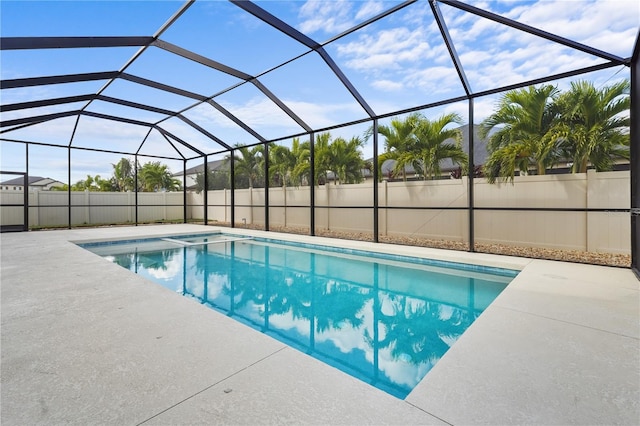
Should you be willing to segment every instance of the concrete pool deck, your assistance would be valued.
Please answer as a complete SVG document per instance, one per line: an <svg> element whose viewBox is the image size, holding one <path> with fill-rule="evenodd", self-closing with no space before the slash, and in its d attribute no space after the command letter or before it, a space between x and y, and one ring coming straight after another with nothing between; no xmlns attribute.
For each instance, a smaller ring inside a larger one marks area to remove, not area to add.
<svg viewBox="0 0 640 426"><path fill-rule="evenodd" d="M404 401L393 397L212 310L150 282L69 242L212 231L220 228L191 225L160 225L14 233L0 235L1 337L1 392L0 421L2 425L65 424L181 424L640 424L640 283L630 270L561 262L317 238L321 243L518 269L523 271L465 333ZM308 241L308 237L269 233L273 237ZM250 232L235 228L234 233Z"/></svg>

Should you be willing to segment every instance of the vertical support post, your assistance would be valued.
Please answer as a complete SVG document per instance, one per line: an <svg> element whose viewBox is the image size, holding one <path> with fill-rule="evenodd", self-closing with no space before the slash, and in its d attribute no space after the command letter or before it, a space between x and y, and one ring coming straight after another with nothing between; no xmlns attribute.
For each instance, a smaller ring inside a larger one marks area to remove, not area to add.
<svg viewBox="0 0 640 426"><path fill-rule="evenodd" d="M378 207L379 205L378 182L379 177L378 174L378 119L374 117L373 124L373 216L373 239L375 243L379 243L379 211Z"/></svg>
<svg viewBox="0 0 640 426"><path fill-rule="evenodd" d="M264 159L264 169L265 181L264 208L265 210L264 215L265 227L265 231L269 231L269 144L265 142L263 151Z"/></svg>
<svg viewBox="0 0 640 426"><path fill-rule="evenodd" d="M69 142L68 147L68 207L68 228L71 229L71 216L72 218L71 200L71 148L79 122L80 118L80 114L76 118L75 122Z"/></svg>
<svg viewBox="0 0 640 426"><path fill-rule="evenodd" d="M235 229L235 154L234 150L230 150L230 172L231 202L231 227Z"/></svg>
<svg viewBox="0 0 640 426"><path fill-rule="evenodd" d="M138 226L138 172L138 156L136 153L134 156L134 176L135 206L135 226Z"/></svg>
<svg viewBox="0 0 640 426"><path fill-rule="evenodd" d="M186 173L186 166L187 160L183 158L183 223L187 223L187 191L186 178L187 180Z"/></svg>
<svg viewBox="0 0 640 426"><path fill-rule="evenodd" d="M28 142L25 146L25 169L24 182L23 189L24 187L23 196L23 231L28 231L29 227L29 145Z"/></svg>
<svg viewBox="0 0 640 426"><path fill-rule="evenodd" d="M71 229L72 212L71 207L71 152L71 146L68 146L68 160L67 158L68 164L68 192L67 190L68 198L68 229Z"/></svg>
<svg viewBox="0 0 640 426"><path fill-rule="evenodd" d="M468 131L469 136L468 147L469 151L468 156L468 209L469 231L469 252L475 252L474 233L474 176L475 172L474 157L474 135L475 131L474 126L474 102L473 98L469 98L469 133Z"/></svg>
<svg viewBox="0 0 640 426"><path fill-rule="evenodd" d="M315 237L315 164L314 141L314 133L312 132L308 135L310 135L310 175L309 179L310 191L310 235Z"/></svg>
<svg viewBox="0 0 640 426"><path fill-rule="evenodd" d="M203 167L204 173L204 186L203 190L204 194L203 209L203 214L204 226L208 225L208 185L209 187L208 178L208 156L204 154L204 163Z"/></svg>
<svg viewBox="0 0 640 426"><path fill-rule="evenodd" d="M630 132L630 168L631 202L630 206L631 236L631 268L640 280L640 225L638 218L640 215L640 102L640 34L635 45L631 63L631 79Z"/></svg>

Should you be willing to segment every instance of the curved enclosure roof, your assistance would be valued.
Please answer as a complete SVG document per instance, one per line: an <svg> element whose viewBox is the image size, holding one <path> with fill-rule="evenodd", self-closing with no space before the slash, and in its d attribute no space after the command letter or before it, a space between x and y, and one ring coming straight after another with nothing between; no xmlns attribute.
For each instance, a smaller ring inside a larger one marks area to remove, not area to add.
<svg viewBox="0 0 640 426"><path fill-rule="evenodd" d="M428 107L462 101L514 88L595 71L602 72L602 84L614 77L626 76L640 25L640 4L635 0L481 2L448 0L390 1L186 1L103 2L99 1L1 1L1 88L1 140L39 143L131 154L151 154L165 158L190 159L226 151L237 145L250 145L331 129L344 124L365 122Z"/></svg>

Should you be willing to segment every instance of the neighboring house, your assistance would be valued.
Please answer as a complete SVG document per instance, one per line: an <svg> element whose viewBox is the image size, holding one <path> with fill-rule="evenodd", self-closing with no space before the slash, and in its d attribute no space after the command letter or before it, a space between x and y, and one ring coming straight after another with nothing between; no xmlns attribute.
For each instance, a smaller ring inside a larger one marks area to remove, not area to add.
<svg viewBox="0 0 640 426"><path fill-rule="evenodd" d="M196 186L196 177L198 173L202 173L204 169L203 163L199 165L188 169L183 172L178 172L173 174L173 177L179 180L184 183L184 187L188 190L195 190ZM214 172L219 171L229 171L229 166L225 160L215 160L207 163L209 169ZM186 180L184 181L182 177L186 175Z"/></svg>
<svg viewBox="0 0 640 426"><path fill-rule="evenodd" d="M54 187L61 187L65 185L64 183L53 179L36 176L28 176L28 185L30 191L47 191ZM11 179L0 183L0 190L19 191L23 191L24 179L22 176L17 178Z"/></svg>

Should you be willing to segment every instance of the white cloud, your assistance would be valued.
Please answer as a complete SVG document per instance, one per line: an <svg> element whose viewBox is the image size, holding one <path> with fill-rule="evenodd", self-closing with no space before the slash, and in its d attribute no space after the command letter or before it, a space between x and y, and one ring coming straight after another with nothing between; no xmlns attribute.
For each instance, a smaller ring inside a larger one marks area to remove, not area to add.
<svg viewBox="0 0 640 426"><path fill-rule="evenodd" d="M316 103L288 100L283 101L310 126L316 128L320 128L327 127L357 119L363 118L364 111L355 100L351 103Z"/></svg>
<svg viewBox="0 0 640 426"><path fill-rule="evenodd" d="M409 89L417 88L424 92L433 94L444 93L449 93L452 88L462 88L458 75L453 67L433 67L415 72L409 75L405 79L405 86Z"/></svg>
<svg viewBox="0 0 640 426"><path fill-rule="evenodd" d="M475 99L473 104L474 108L474 122L479 123L493 113L495 109L497 97L484 97ZM463 117L466 123L468 122L469 108L467 102L460 102L447 105L444 108L443 113L456 113Z"/></svg>
<svg viewBox="0 0 640 426"><path fill-rule="evenodd" d="M242 104L238 104L224 103L224 107L249 126L259 131L261 128L270 127L274 127L285 130L300 129L291 118L286 115L278 106L268 99L255 97Z"/></svg>
<svg viewBox="0 0 640 426"><path fill-rule="evenodd" d="M140 144L143 140L148 131L147 127L116 122L115 121L83 116L80 119L74 137L74 141L91 141L92 144L99 141L112 143L117 142L125 142L127 145Z"/></svg>
<svg viewBox="0 0 640 426"><path fill-rule="evenodd" d="M482 51L470 51L459 55L459 58L464 67L475 67L487 61L490 61L493 57L490 52Z"/></svg>
<svg viewBox="0 0 640 426"><path fill-rule="evenodd" d="M356 41L337 46L339 56L346 58L346 64L349 68L370 73L375 73L382 69L400 69L407 64L415 63L432 56L429 45L420 29L412 30L402 27L377 32L375 35L364 34Z"/></svg>
<svg viewBox="0 0 640 426"><path fill-rule="evenodd" d="M322 32L332 35L343 31L353 26L355 22L350 18L352 2L345 0L337 0L328 2L312 0L308 0L300 9L299 14L301 21L298 27L304 34L311 34L315 32Z"/></svg>
<svg viewBox="0 0 640 426"><path fill-rule="evenodd" d="M380 79L371 83L373 87L382 91L388 92L399 91L404 90L404 84L399 81L394 81L386 79Z"/></svg>
<svg viewBox="0 0 640 426"><path fill-rule="evenodd" d="M384 10L384 6L381 2L373 0L375 1L367 1L361 6L357 12L355 17L359 21L365 20L374 16L380 13Z"/></svg>
<svg viewBox="0 0 640 426"><path fill-rule="evenodd" d="M640 3L635 0L625 0L559 1L540 1L531 5L516 7L506 15L513 19L575 41L623 56L630 56L636 36L636 31L640 22ZM612 33L624 33L628 36L612 40L606 36Z"/></svg>

